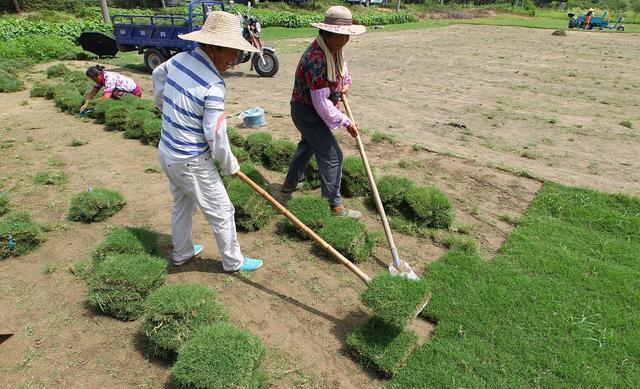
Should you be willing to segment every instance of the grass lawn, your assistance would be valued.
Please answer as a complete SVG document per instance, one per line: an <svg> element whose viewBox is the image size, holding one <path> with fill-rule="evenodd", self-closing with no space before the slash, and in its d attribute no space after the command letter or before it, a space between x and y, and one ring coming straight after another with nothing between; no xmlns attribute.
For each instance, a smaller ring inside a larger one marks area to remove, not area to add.
<svg viewBox="0 0 640 389"><path fill-rule="evenodd" d="M583 387L640 387L640 199L546 183L521 221L493 260L485 260L466 252L451 250L426 270L433 297L424 313L439 321L434 336L410 356L406 364L387 385L391 388L464 387L468 388L561 387L574 388Z"/></svg>
<svg viewBox="0 0 640 389"><path fill-rule="evenodd" d="M513 15L498 15L492 17L468 19L456 21L457 23L468 24L494 25L499 26L514 26L532 28L540 28L566 30L568 26L568 18L560 19L553 17L529 17ZM640 25L636 24L624 23L625 27L625 32L640 32ZM593 31L584 31L585 33L598 32L617 32L613 29L606 29L601 31L595 28ZM575 31L583 32L580 30L575 28Z"/></svg>

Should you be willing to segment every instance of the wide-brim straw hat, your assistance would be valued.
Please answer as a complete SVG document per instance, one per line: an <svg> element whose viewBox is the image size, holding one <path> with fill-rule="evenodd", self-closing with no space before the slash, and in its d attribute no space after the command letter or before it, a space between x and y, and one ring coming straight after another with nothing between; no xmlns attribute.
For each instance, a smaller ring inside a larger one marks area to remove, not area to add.
<svg viewBox="0 0 640 389"><path fill-rule="evenodd" d="M222 11L212 11L207 17L204 24L200 30L178 35L179 39L194 41L205 44L236 49L248 52L257 52L260 50L253 46L243 37L242 30L242 26L238 16Z"/></svg>
<svg viewBox="0 0 640 389"><path fill-rule="evenodd" d="M355 25L350 10L342 6L331 6L326 12L324 21L321 23L311 23L312 26L333 33L347 35L360 35L366 32L366 27L358 24Z"/></svg>

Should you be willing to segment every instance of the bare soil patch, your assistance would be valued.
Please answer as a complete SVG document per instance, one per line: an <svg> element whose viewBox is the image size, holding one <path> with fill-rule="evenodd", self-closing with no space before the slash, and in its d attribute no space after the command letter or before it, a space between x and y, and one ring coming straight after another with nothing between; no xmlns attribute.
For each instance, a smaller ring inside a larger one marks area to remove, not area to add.
<svg viewBox="0 0 640 389"><path fill-rule="evenodd" d="M483 252L489 259L513 228L505 216L518 217L527 209L541 183L504 170L523 171L564 183L638 194L640 187L637 165L637 131L617 124L624 119L640 124L638 38L628 34L571 34L560 41L546 30L455 25L447 28L396 33L373 33L353 40L347 48L355 84L350 102L362 127L368 155L378 174L402 174L420 183L437 185L454 200L457 223L471 224ZM163 387L168 379L169 365L146 357L138 332L139 322L122 322L92 313L86 308L84 286L67 271L69 265L86 257L93 246L101 240L107 225L147 226L165 234L165 246L169 243L171 199L164 174L144 172L149 167L159 168L154 148L123 139L121 133L105 132L103 126L58 112L50 101L28 98L28 91L1 95L0 132L3 140L14 139L0 154L2 190L11 193L13 207L31 211L37 220L53 226L43 247L29 255L0 262L0 326L14 328L17 334L0 345L1 387ZM199 213L194 222L194 238L206 246L203 255L182 268L169 268L168 282L199 282L217 290L234 323L260 336L269 347L267 366L273 387L381 387L384 381L349 358L343 349L347 331L368 317L357 296L363 285L343 267L316 252L310 243L291 240L277 234L274 221L266 230L239 236L244 252L265 259L266 267L251 275L230 275L222 273L213 236ZM267 129L277 138L298 139L298 133L290 122L288 102L298 53L281 55L281 71L274 79L260 79L242 65L228 75L227 113L233 114L258 104L267 110ZM102 186L122 192L128 201L124 209L106 222L88 225L65 221L70 196L90 186ZM446 250L430 240L395 234L400 254L420 272ZM63 188L33 185L32 175L53 165L69 174L69 181ZM369 274L384 270L390 256L382 245L362 268ZM364 212L369 229L381 229L375 215L357 198L348 203ZM390 133L399 141L395 144L370 142L374 131ZM358 150L345 132L338 133L345 154L356 155ZM124 70L141 81L145 95L150 96L150 77ZM272 188L277 191L284 175L265 171ZM607 52L607 62L584 58L585 53L594 55ZM90 141L81 147L68 147L74 137ZM423 335L434 327L424 321L418 325Z"/></svg>

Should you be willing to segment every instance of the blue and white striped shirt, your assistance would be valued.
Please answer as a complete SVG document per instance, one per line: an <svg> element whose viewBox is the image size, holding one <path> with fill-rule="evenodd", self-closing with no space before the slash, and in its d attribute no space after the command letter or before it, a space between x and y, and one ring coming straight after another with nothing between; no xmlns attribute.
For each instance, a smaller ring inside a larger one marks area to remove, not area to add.
<svg viewBox="0 0 640 389"><path fill-rule="evenodd" d="M215 160L219 161L224 174L233 174L239 170L239 165L231 151L227 136L226 117L224 110L224 100L226 93L226 84L212 61L200 47L192 52L179 53L156 68L153 73L154 95L156 105L162 109L163 123L159 151L173 159L182 160L210 152Z"/></svg>

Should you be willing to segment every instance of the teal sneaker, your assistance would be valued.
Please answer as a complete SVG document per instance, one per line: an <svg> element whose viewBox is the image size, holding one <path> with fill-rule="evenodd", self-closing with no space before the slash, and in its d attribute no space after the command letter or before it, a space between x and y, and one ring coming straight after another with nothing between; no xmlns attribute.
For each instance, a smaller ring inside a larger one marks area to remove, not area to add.
<svg viewBox="0 0 640 389"><path fill-rule="evenodd" d="M263 261L259 259L253 259L245 256L244 259L243 265L237 270L242 271L246 271L250 272L256 270L261 267L262 267L263 263Z"/></svg>
<svg viewBox="0 0 640 389"><path fill-rule="evenodd" d="M194 244L193 247L193 251L194 253L192 257L188 258L178 261L172 261L172 262L174 266L180 266L185 264L203 251L203 246L199 244Z"/></svg>

